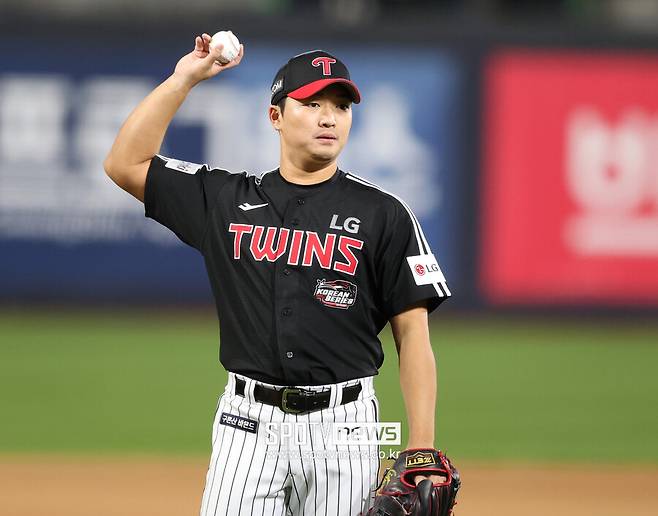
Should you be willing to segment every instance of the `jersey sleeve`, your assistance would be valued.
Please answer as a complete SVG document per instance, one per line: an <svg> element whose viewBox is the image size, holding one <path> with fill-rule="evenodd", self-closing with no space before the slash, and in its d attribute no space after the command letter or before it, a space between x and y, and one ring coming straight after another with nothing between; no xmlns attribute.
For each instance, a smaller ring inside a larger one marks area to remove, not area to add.
<svg viewBox="0 0 658 516"><path fill-rule="evenodd" d="M401 203L396 202L393 223L388 225L387 238L380 256L380 270L379 275L381 299L383 300L385 313L389 319L403 311L412 304L423 300L427 301L428 312L432 312L442 302L451 296L446 280L435 257L430 248L417 219L411 210Z"/></svg>
<svg viewBox="0 0 658 516"><path fill-rule="evenodd" d="M209 214L212 210L222 188L232 174L226 170L210 168L206 165L201 165L156 155L151 162L146 179L144 200L145 216L153 219L170 229L185 243L200 250Z"/></svg>

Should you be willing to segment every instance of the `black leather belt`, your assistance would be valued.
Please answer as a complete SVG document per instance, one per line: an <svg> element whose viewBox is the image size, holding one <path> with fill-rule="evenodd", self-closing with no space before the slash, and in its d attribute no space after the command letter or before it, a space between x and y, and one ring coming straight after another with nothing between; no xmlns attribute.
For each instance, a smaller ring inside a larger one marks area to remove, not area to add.
<svg viewBox="0 0 658 516"><path fill-rule="evenodd" d="M302 414L328 408L330 403L331 391L329 390L319 392L293 387L285 387L280 389L267 387L257 383L254 387L254 399L258 402L278 407L284 412L294 414ZM343 387L343 391L341 404L346 404L356 400L362 388L361 382L354 385ZM244 396L246 382L240 378L236 378L235 383L235 395Z"/></svg>

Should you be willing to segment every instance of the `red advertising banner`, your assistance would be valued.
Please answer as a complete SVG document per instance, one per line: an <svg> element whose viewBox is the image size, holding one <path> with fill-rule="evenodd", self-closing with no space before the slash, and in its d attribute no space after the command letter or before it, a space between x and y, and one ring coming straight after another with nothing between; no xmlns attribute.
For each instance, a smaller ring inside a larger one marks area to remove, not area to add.
<svg viewBox="0 0 658 516"><path fill-rule="evenodd" d="M481 262L481 285L486 296L495 303L578 303L640 305L658 305L658 55L545 53L516 51L498 54L489 61L485 74L484 161Z"/></svg>

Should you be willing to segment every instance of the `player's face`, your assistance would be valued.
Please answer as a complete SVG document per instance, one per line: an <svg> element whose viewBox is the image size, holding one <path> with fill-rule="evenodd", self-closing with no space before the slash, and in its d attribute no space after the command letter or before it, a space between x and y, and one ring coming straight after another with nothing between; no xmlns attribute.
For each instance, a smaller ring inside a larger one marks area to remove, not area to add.
<svg viewBox="0 0 658 516"><path fill-rule="evenodd" d="M312 97L300 101L287 97L284 113L280 118L278 127L281 137L282 151L299 164L329 164L336 159L347 141L352 122L351 98L341 85L331 85Z"/></svg>

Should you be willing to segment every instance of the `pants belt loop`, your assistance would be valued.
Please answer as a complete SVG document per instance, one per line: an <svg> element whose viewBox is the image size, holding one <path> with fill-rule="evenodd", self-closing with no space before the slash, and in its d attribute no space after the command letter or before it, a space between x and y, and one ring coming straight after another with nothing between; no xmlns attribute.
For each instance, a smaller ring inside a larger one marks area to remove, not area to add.
<svg viewBox="0 0 658 516"><path fill-rule="evenodd" d="M235 393L235 383L236 377L234 373L230 372L228 372L228 378L226 387L226 391L229 395L233 396Z"/></svg>
<svg viewBox="0 0 658 516"><path fill-rule="evenodd" d="M334 408L340 406L342 402L343 386L339 384L331 384L331 396L329 402L329 407Z"/></svg>
<svg viewBox="0 0 658 516"><path fill-rule="evenodd" d="M254 392L255 382L253 379L245 377L245 392L244 394L245 398L249 404L251 404L255 403Z"/></svg>
<svg viewBox="0 0 658 516"><path fill-rule="evenodd" d="M359 380L359 382L362 386L362 389L359 398L366 398L370 397L374 395L374 386L372 377L367 377Z"/></svg>

